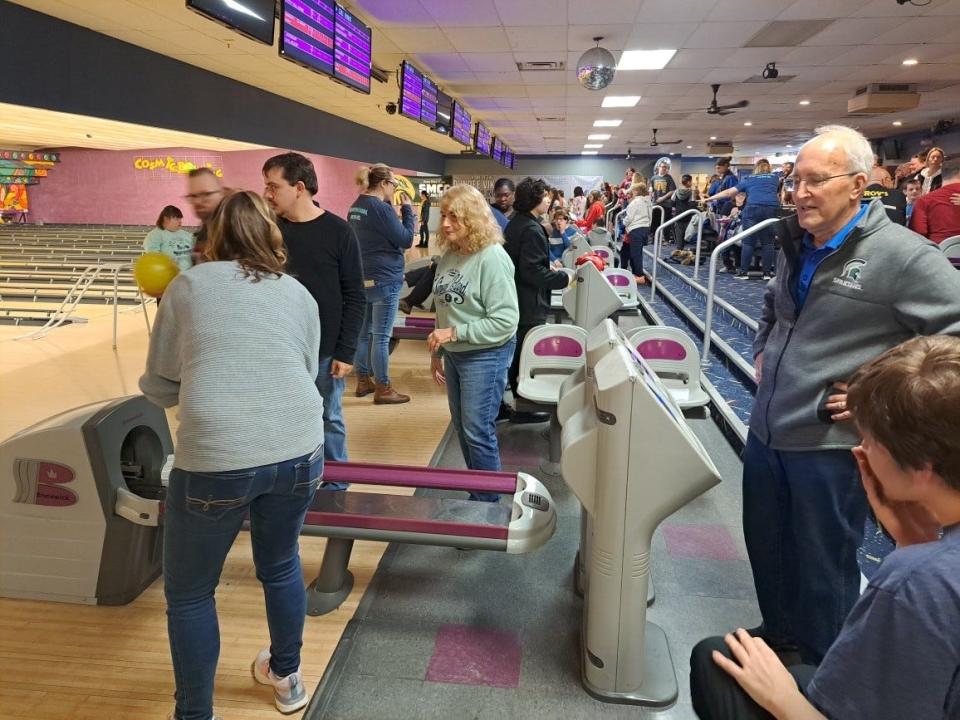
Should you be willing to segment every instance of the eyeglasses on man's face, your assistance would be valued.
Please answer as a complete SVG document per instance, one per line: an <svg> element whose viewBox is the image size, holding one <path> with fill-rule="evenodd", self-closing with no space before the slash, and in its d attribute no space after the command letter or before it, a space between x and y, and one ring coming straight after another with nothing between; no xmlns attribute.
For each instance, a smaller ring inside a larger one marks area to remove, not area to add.
<svg viewBox="0 0 960 720"><path fill-rule="evenodd" d="M792 192L799 190L802 184L808 191L815 191L822 188L831 180L842 177L850 177L859 174L859 172L850 172L826 177L801 178L794 176L785 178L783 187L785 191Z"/></svg>

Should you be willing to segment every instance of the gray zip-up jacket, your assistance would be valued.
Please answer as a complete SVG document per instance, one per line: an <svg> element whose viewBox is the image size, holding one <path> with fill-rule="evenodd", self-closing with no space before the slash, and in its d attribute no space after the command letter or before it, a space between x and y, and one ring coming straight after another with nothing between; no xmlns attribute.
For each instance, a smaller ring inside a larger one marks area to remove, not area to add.
<svg viewBox="0 0 960 720"><path fill-rule="evenodd" d="M794 215L780 225L781 248L776 277L768 286L753 348L754 356L762 352L762 375L751 414L750 429L766 446L780 450L802 451L851 448L859 442L853 421L834 423L819 420L817 412L827 388L834 382L846 382L860 365L896 345L917 335L947 334L960 336L960 276L937 246L909 230L890 221L880 200L874 200L842 246L819 265L802 310L798 313L792 289L800 270L802 232Z"/></svg>

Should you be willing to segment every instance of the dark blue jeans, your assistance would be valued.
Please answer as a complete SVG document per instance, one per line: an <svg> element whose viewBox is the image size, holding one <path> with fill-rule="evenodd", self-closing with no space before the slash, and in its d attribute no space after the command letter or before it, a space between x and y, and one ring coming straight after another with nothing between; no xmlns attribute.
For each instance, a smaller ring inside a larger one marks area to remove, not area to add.
<svg viewBox="0 0 960 720"><path fill-rule="evenodd" d="M636 275L643 275L643 250L649 238L650 227L640 227L632 230L628 233L630 253L630 261L632 272Z"/></svg>
<svg viewBox="0 0 960 720"><path fill-rule="evenodd" d="M339 461L348 461L346 438L346 433L342 407L342 398L345 387L345 380L341 378L334 378L330 373L333 361L333 357L324 357L319 360L319 371L315 383L323 401L324 441L324 460ZM335 490L344 490L348 487L349 483L322 483L325 488Z"/></svg>
<svg viewBox="0 0 960 720"><path fill-rule="evenodd" d="M859 594L860 576L856 554L862 540L868 504L861 484L855 459L849 450L829 450L805 452L779 451L767 447L751 432L743 456L743 530L766 634L775 640L796 641L804 662L818 665L836 637Z"/></svg>
<svg viewBox="0 0 960 720"><path fill-rule="evenodd" d="M772 227L767 227L743 239L741 246L740 272L747 272L751 265L755 248L759 242L761 249L762 271L769 274L774 272L776 255L775 242L775 234ZM768 219L778 217L779 208L774 206L760 205L753 206L748 204L743 211L741 232Z"/></svg>
<svg viewBox="0 0 960 720"><path fill-rule="evenodd" d="M474 470L500 471L501 467L498 441L496 433L496 419L507 381L507 372L513 358L516 342L515 336L501 346L482 350L443 353L447 393L451 417L467 467ZM471 492L470 499L495 502L500 499L497 493Z"/></svg>
<svg viewBox="0 0 960 720"><path fill-rule="evenodd" d="M360 331L354 365L358 375L373 376L377 383L385 385L390 384L389 371L389 343L398 306L402 283L399 279L396 283L378 284L365 290L367 302L363 323Z"/></svg>
<svg viewBox="0 0 960 720"><path fill-rule="evenodd" d="M164 542L164 587L167 603L168 631L176 685L176 708L174 716L177 720L211 720L214 684L220 644L219 629L214 596L226 556L249 512L253 556L257 577L263 586L270 637L271 668L279 678L299 670L306 602L297 542L306 513L323 473L323 455L321 450L312 456L304 456L275 464L228 472L190 472L174 468L171 474L166 503Z"/></svg>

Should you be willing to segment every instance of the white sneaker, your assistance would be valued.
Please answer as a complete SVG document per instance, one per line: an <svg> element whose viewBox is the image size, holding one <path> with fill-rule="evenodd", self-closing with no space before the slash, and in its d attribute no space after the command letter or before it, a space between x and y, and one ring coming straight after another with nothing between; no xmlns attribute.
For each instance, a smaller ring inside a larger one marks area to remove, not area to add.
<svg viewBox="0 0 960 720"><path fill-rule="evenodd" d="M309 698L303 685L302 674L299 669L295 672L283 678L277 678L270 668L270 653L268 648L259 652L252 666L253 675L258 683L272 686L274 690L274 698L277 709L284 714L289 714L301 709L307 705Z"/></svg>

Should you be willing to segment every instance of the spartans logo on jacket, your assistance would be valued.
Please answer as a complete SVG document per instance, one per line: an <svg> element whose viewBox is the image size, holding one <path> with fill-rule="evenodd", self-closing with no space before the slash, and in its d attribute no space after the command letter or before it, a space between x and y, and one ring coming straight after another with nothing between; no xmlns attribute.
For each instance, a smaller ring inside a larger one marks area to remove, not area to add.
<svg viewBox="0 0 960 720"><path fill-rule="evenodd" d="M840 275L833 279L833 283L849 289L858 290L862 290L862 286L860 280L863 268L866 264L865 260L855 258L847 262L844 266Z"/></svg>

